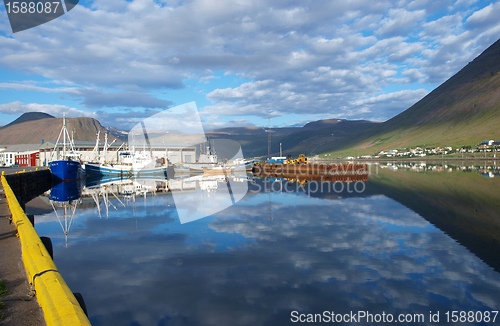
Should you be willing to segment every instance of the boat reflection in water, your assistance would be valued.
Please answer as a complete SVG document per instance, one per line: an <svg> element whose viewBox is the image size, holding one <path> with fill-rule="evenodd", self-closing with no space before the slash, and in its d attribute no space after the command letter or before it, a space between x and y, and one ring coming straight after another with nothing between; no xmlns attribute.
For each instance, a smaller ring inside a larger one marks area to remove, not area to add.
<svg viewBox="0 0 500 326"><path fill-rule="evenodd" d="M66 246L68 242L68 234L74 219L76 207L81 202L81 198L83 187L83 180L75 180L73 181L61 182L53 186L48 192L48 199L54 211L58 221L61 226L65 236ZM63 211L61 215L61 210Z"/></svg>
<svg viewBox="0 0 500 326"><path fill-rule="evenodd" d="M216 213L238 202L247 192L249 175L244 171L237 175L224 173L205 175L184 175L180 177L170 179L162 178L115 178L109 177L101 178L87 178L85 187L82 194L85 197L91 197L94 201L98 211L99 217L101 217L101 207L103 203L107 217L109 215L109 208L118 209L109 198L114 198L120 205L125 206L130 202L135 202L139 198L143 198L146 207L146 197L151 196L156 196L168 195L172 197L181 224L190 222Z"/></svg>
<svg viewBox="0 0 500 326"><path fill-rule="evenodd" d="M72 228L72 246L64 249L61 241L55 244L57 265L69 286L84 293L92 325L240 325L294 325L290 314L295 311L306 314L327 311L342 313L365 311L375 315L392 314L396 320L399 315L418 314L426 317L415 324L430 325L429 312L435 315L439 310L443 326L446 311L475 311L478 317L498 311L500 299L500 266L498 262L500 223L497 218L500 207L500 178L485 178L478 172L465 173L461 170L439 173L430 171L416 172L374 166L367 181L331 182L314 184L316 177L306 178L299 175L288 180L282 174L248 180L228 175L196 176L167 180L118 180L112 185L104 180L94 186L107 194L116 211L110 205L109 218L99 219L91 195L84 195L76 214L81 214ZM205 206L224 201L232 202L231 196L240 184L248 184L250 190L237 204L209 217L197 220ZM57 222L37 224L37 228L53 238L61 232ZM198 205L181 207L182 200ZM110 191L127 206L122 206ZM99 199L104 216L101 193Z"/></svg>
<svg viewBox="0 0 500 326"><path fill-rule="evenodd" d="M217 213L233 205L239 201L247 194L249 187L249 181L254 181L254 175L242 169L241 171L230 171L222 170L217 174L214 170L204 174L184 174L172 179L154 177L140 178L125 178L109 176L103 176L87 177L84 183L80 181L64 182L57 185L50 190L49 199L66 236L72 223L76 206L87 199L93 199L98 215L101 219L103 212L108 219L110 208L117 211L120 207L125 207L131 203L135 203L140 198L144 200L144 207L147 207L147 197L155 196L157 205L159 196L171 196L180 222L182 224L194 221ZM367 181L368 173L360 175L325 176L315 175L299 175L295 176L283 175L284 178L273 178L267 174L258 174L257 177L264 177L268 180L281 180L294 183L302 187L309 182L348 182ZM57 212L56 208L64 208L63 217ZM69 217L67 211L72 212ZM64 217L64 226L61 218ZM166 201L170 200L166 197Z"/></svg>
<svg viewBox="0 0 500 326"><path fill-rule="evenodd" d="M230 171L222 170L217 173L213 168L210 173L198 174L181 174L174 178L158 177L153 176L138 178L125 178L114 176L87 176L85 180L62 182L54 186L47 194L49 200L65 236L67 245L69 231L75 220L75 212L79 204L85 208L94 207L99 218L110 218L110 210L118 211L120 207L124 208L131 204L135 206L139 199L143 200L145 210L155 206L159 207L165 204L170 209L174 209L181 224L189 223L220 212L241 200L248 192L250 182L255 185L255 176L264 178L269 181L279 180L296 184L302 188L310 182L352 182L367 181L368 173L337 175L297 175L283 174L279 179L275 173L252 174L243 169ZM148 203L147 197L156 197Z"/></svg>

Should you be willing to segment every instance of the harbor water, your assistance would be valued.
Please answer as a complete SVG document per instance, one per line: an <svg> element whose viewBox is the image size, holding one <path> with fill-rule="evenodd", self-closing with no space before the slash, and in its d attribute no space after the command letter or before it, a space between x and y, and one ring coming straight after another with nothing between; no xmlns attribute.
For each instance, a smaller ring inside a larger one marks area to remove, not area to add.
<svg viewBox="0 0 500 326"><path fill-rule="evenodd" d="M54 261L72 291L82 293L92 325L292 325L305 321L309 323L368 324L390 322L425 325L452 324L453 321L488 325L500 322L500 284L498 254L500 247L500 178L494 163L466 164L387 163L371 166L367 181L345 182L325 182L253 176L246 178L219 177L165 180L103 180L75 186L80 198L65 201L46 193L27 204L27 214L35 213L35 227L39 235L51 237L54 248ZM236 190L243 185L245 193L238 197Z"/></svg>

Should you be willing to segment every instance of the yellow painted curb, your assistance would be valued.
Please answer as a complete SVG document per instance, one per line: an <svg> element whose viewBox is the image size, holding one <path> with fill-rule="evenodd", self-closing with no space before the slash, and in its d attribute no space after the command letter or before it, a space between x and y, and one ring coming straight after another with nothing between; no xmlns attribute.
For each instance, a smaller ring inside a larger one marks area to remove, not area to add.
<svg viewBox="0 0 500 326"><path fill-rule="evenodd" d="M57 325L58 326L90 326L91 324L71 291L65 282L34 228L18 202L11 188L2 174L1 180L12 216L14 222L17 228L21 242L23 260L30 285L34 288L39 304L44 312L44 316L47 326Z"/></svg>

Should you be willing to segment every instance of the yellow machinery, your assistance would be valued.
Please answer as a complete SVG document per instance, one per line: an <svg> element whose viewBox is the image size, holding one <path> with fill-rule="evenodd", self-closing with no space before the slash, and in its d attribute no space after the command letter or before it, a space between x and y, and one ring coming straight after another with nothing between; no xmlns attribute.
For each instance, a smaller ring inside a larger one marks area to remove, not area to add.
<svg viewBox="0 0 500 326"><path fill-rule="evenodd" d="M288 164L307 164L307 157L305 157L305 154L300 154L298 159L293 159L289 158L288 160Z"/></svg>
<svg viewBox="0 0 500 326"><path fill-rule="evenodd" d="M307 164L307 157L306 159L305 154L300 154L298 159L296 160L297 162L297 164Z"/></svg>

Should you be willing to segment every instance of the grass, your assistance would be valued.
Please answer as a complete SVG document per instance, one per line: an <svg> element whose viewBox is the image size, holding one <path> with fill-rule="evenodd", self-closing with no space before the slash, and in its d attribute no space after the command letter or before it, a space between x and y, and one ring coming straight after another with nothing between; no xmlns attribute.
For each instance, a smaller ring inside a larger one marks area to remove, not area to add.
<svg viewBox="0 0 500 326"><path fill-rule="evenodd" d="M0 311L4 308L4 305L2 301L1 300L3 297L10 294L10 292L7 288L4 280L0 280ZM0 320L4 318L4 315L0 312Z"/></svg>

